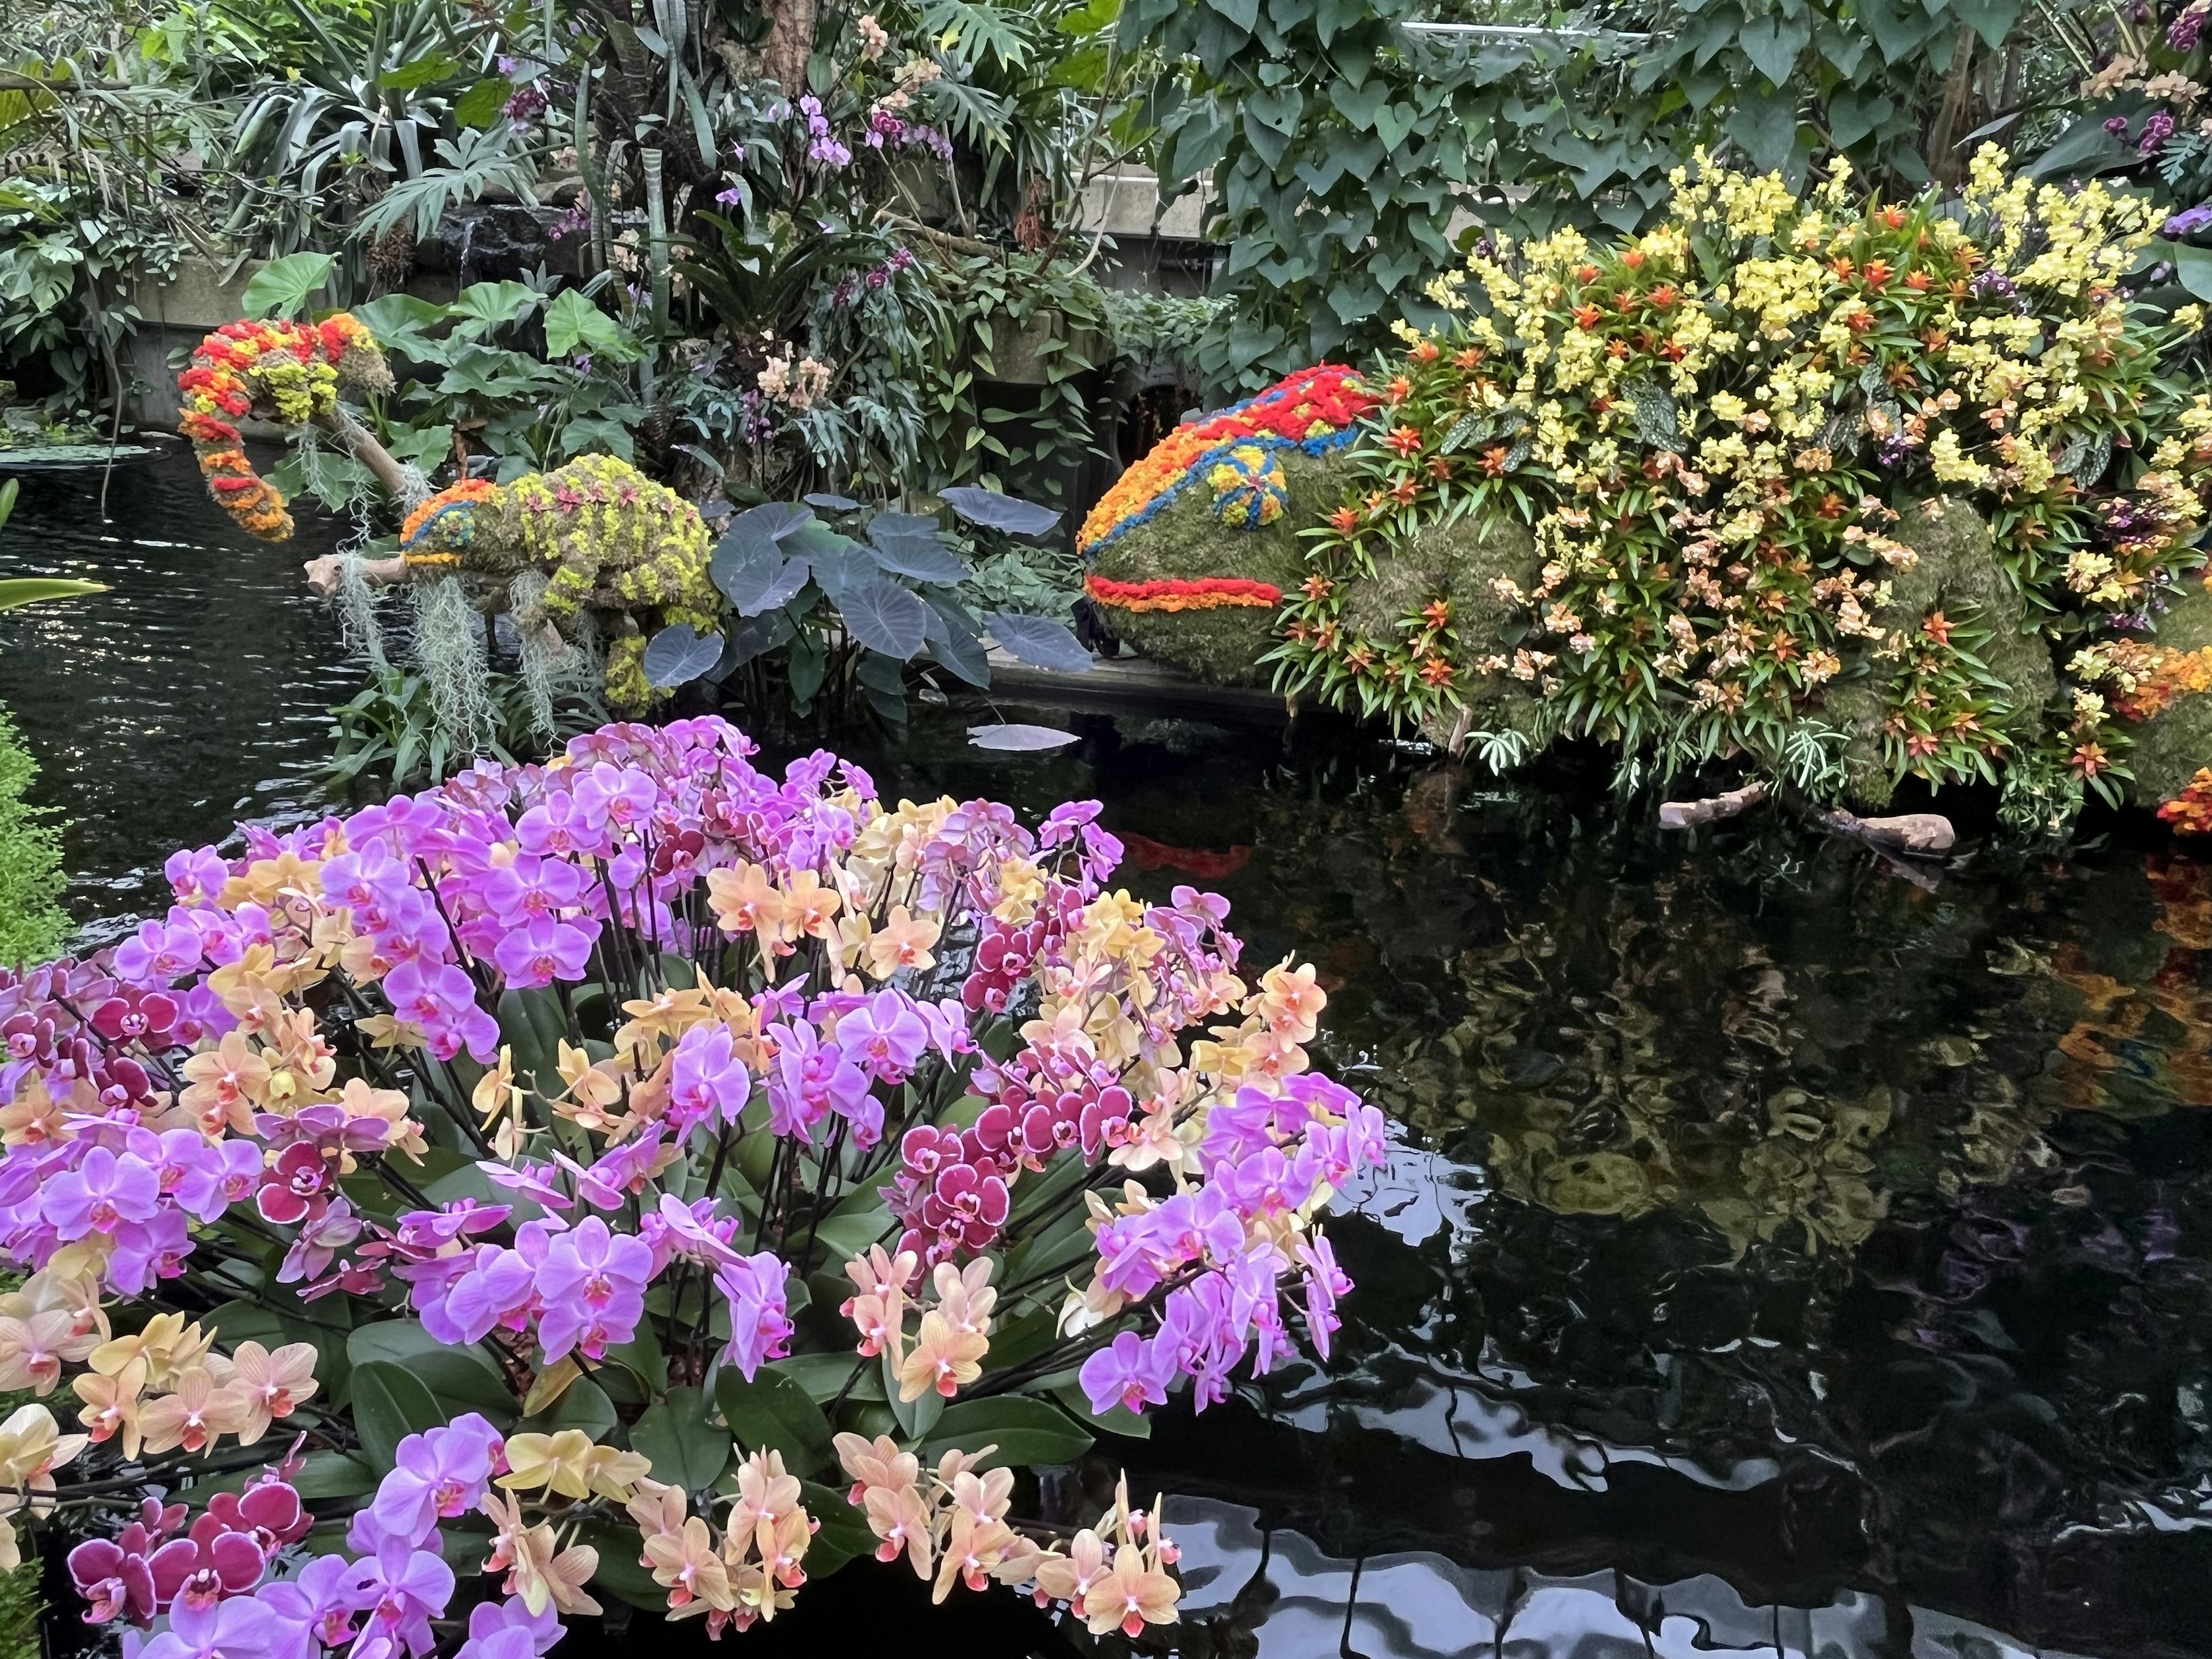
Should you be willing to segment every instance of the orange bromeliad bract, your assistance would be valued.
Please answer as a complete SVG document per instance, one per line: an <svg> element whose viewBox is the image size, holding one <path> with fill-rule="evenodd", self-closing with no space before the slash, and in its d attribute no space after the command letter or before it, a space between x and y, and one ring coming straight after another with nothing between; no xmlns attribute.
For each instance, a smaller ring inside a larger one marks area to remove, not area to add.
<svg viewBox="0 0 2212 1659"><path fill-rule="evenodd" d="M366 326L343 312L319 323L241 320L226 324L203 339L178 381L184 407L179 429L193 445L213 499L252 535L271 542L289 539L294 527L283 495L258 475L243 450L238 422L258 411L288 426L302 425L334 412L339 364L349 356L374 357L376 346Z"/></svg>

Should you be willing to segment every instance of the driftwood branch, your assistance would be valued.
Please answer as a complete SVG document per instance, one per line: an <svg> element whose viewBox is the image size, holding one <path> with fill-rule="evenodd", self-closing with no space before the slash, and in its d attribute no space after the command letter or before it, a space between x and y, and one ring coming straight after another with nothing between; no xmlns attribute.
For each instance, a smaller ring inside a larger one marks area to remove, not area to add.
<svg viewBox="0 0 2212 1659"><path fill-rule="evenodd" d="M1954 847L1956 835L1949 820L1941 815L1923 813L1864 819L1844 810L1822 808L1785 790L1782 797L1787 805L1830 832L1857 839L1876 853L1893 871L1924 889L1935 890L1936 873L1906 860L1938 857ZM1688 829L1736 817L1769 797L1768 783L1755 779L1735 790L1703 800L1663 803L1660 809L1660 825L1668 830Z"/></svg>
<svg viewBox="0 0 2212 1659"><path fill-rule="evenodd" d="M1861 818L1839 809L1822 814L1822 822L1834 832L1855 836L1883 851L1923 857L1939 855L1951 849L1956 838L1950 820L1940 815L1922 813L1879 818Z"/></svg>
<svg viewBox="0 0 2212 1659"><path fill-rule="evenodd" d="M1735 817L1765 799L1769 790L1764 781L1754 779L1740 787L1710 799L1687 802L1664 802L1659 809L1660 827L1670 830L1687 829Z"/></svg>
<svg viewBox="0 0 2212 1659"><path fill-rule="evenodd" d="M326 598L335 593L340 583L343 556L333 552L307 562L303 568L310 591ZM363 578L372 587L394 585L405 579L406 567L404 558L396 556L386 559L363 562L361 568Z"/></svg>
<svg viewBox="0 0 2212 1659"><path fill-rule="evenodd" d="M317 427L330 435L372 472L386 493L395 499L404 501L408 491L407 471L373 434L354 421L331 415L314 417Z"/></svg>

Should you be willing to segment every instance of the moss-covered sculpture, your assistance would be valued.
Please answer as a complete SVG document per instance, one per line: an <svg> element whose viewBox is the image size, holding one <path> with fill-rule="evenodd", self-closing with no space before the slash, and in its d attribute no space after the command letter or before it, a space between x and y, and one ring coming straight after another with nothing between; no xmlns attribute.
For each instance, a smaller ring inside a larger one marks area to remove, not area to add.
<svg viewBox="0 0 2212 1659"><path fill-rule="evenodd" d="M704 634L718 626L721 605L709 574L710 538L696 507L617 458L589 455L545 474L527 474L504 486L477 479L464 482L428 497L406 519L398 558L366 563L362 573L373 584L458 578L468 585L480 610L511 612L526 642L549 625L566 641L606 647L605 696L611 708L641 710L659 696L647 682L641 664L646 641L662 626L684 622ZM337 555L309 564L311 584L333 592L344 571Z"/></svg>
<svg viewBox="0 0 2212 1659"><path fill-rule="evenodd" d="M2141 204L2093 184L2075 192L2007 178L2001 152L1985 148L1962 200L1887 204L1852 196L1841 175L1810 195L1705 165L1679 174L1669 220L1639 237L1600 246L1571 229L1522 248L1492 244L1432 292L1463 320L1443 334L1399 327L1405 349L1354 379L1330 370L1340 439L1299 434L1325 457L1275 456L1284 501L1255 534L1232 527L1239 478L1221 470L1222 451L1176 434L1084 527L1091 594L1139 648L1222 680L1272 664L1284 690L1386 717L1504 761L1570 735L1610 742L1638 771L1737 756L1814 793L1881 802L1902 779L2002 781L2008 817L2023 826L2063 822L2087 789L2119 799L2131 737L2147 768L2142 797L2168 800L2212 755L2212 699L2136 728L2121 695L2142 663L2101 650L2185 625L2212 481L2212 409L2195 356L2200 313L2139 305L2128 288L2153 225ZM1280 589L1285 600L1270 630L1246 611L1112 611L1115 597L1246 579ZM1308 370L1244 410L1293 395Z"/></svg>
<svg viewBox="0 0 2212 1659"><path fill-rule="evenodd" d="M1284 595L1304 578L1306 559L1299 532L1311 521L1291 507L1340 493L1349 473L1343 455L1358 435L1356 422L1376 402L1344 368L1325 365L1288 378L1257 398L1179 428L1125 472L1088 515L1078 539L1088 568L1085 589L1118 635L1145 653L1223 684L1249 681L1273 641L1275 615Z"/></svg>

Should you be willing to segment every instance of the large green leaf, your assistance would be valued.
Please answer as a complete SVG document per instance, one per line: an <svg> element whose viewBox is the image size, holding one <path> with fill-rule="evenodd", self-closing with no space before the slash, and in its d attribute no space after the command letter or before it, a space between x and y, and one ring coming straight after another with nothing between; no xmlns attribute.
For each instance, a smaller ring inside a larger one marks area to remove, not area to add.
<svg viewBox="0 0 2212 1659"><path fill-rule="evenodd" d="M830 1428L821 1412L799 1382L770 1366L763 1366L749 1382L734 1366L724 1364L716 1380L715 1398L732 1434L746 1450L775 1449L782 1453L787 1469L794 1474L809 1475L830 1464L834 1455Z"/></svg>
<svg viewBox="0 0 2212 1659"><path fill-rule="evenodd" d="M1787 87L1797 57L1812 38L1809 21L1802 18L1787 19L1771 15L1747 21L1738 35L1737 44L1752 63L1777 88Z"/></svg>
<svg viewBox="0 0 2212 1659"><path fill-rule="evenodd" d="M860 1513L850 1504L843 1492L811 1481L801 1480L802 1504L819 1524L804 1562L810 1578L818 1580L829 1577L852 1559L874 1550L878 1540Z"/></svg>
<svg viewBox="0 0 2212 1659"><path fill-rule="evenodd" d="M503 108L514 94L514 84L502 75L483 78L469 88L453 104L454 118L462 126L477 129L489 128L500 118Z"/></svg>
<svg viewBox="0 0 2212 1659"><path fill-rule="evenodd" d="M732 1449L731 1432L708 1422L706 1401L702 1389L689 1385L672 1389L666 1398L649 1407L630 1429L631 1446L651 1461L653 1479L693 1492L702 1490L719 1479L729 1462Z"/></svg>
<svg viewBox="0 0 2212 1659"><path fill-rule="evenodd" d="M441 1345L414 1319L378 1321L352 1331L346 1349L355 1366L384 1362L399 1367L423 1383L450 1418L469 1412L478 1413L502 1430L511 1426L518 1413L518 1404L494 1363L478 1346Z"/></svg>
<svg viewBox="0 0 2212 1659"><path fill-rule="evenodd" d="M108 591L106 584L60 578L19 578L0 580L0 611L9 611L41 601L81 596Z"/></svg>
<svg viewBox="0 0 2212 1659"><path fill-rule="evenodd" d="M387 1360L355 1366L352 1379L354 1417L364 1454L380 1473L394 1468L396 1448L409 1435L441 1425L450 1419L426 1384L408 1370Z"/></svg>
<svg viewBox="0 0 2212 1659"><path fill-rule="evenodd" d="M2212 249L2184 243L2158 246L2173 261L2178 279L2187 291L2197 300L2212 301Z"/></svg>
<svg viewBox="0 0 2212 1659"><path fill-rule="evenodd" d="M902 1437L916 1441L931 1433L946 1406L944 1397L933 1389L926 1389L917 1398L910 1401L901 1400L898 1378L888 1348L881 1355L880 1364L887 1400L899 1425Z"/></svg>
<svg viewBox="0 0 2212 1659"><path fill-rule="evenodd" d="M243 296L244 309L249 317L291 317L303 308L309 295L325 285L336 262L336 255L322 252L297 252L269 262L248 281Z"/></svg>
<svg viewBox="0 0 2212 1659"><path fill-rule="evenodd" d="M1032 1396L1006 1395L958 1401L946 1406L920 1449L922 1462L932 1464L950 1449L975 1452L988 1443L997 1449L983 1460L982 1467L1024 1467L1072 1462L1093 1443L1093 1435L1050 1401Z"/></svg>
<svg viewBox="0 0 2212 1659"><path fill-rule="evenodd" d="M609 1593L635 1607L659 1613L666 1613L668 1591L653 1578L650 1570L640 1564L637 1528L619 1516L587 1521L577 1530L577 1541L598 1549L599 1561L592 1583L594 1589ZM810 1550L806 1565L813 1570L813 1552Z"/></svg>
<svg viewBox="0 0 2212 1659"><path fill-rule="evenodd" d="M618 1417L613 1404L599 1385L586 1376L568 1385L550 1409L522 1420L519 1426L524 1431L550 1434L569 1428L581 1429L593 1442L600 1441L617 1426Z"/></svg>
<svg viewBox="0 0 2212 1659"><path fill-rule="evenodd" d="M614 319L609 317L578 289L564 289L546 307L544 317L548 355L554 358L565 358L581 352L612 356L625 361L638 355L637 343Z"/></svg>

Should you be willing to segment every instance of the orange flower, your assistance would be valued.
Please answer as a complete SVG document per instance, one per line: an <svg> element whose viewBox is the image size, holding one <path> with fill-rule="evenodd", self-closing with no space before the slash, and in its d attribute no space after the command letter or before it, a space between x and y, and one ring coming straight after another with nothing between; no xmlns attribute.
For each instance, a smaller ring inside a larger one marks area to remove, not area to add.
<svg viewBox="0 0 2212 1659"><path fill-rule="evenodd" d="M1948 646L1950 632L1954 624L1939 611L1929 615L1923 623L1922 630L1926 636L1939 645Z"/></svg>
<svg viewBox="0 0 2212 1659"><path fill-rule="evenodd" d="M1401 374L1395 377L1388 384L1387 390L1389 399L1393 404L1401 403L1411 395L1412 383L1408 378Z"/></svg>
<svg viewBox="0 0 2212 1659"><path fill-rule="evenodd" d="M1349 504L1340 507L1328 516L1328 523L1340 533L1349 535L1354 532L1358 526L1359 516L1358 510Z"/></svg>
<svg viewBox="0 0 2212 1659"><path fill-rule="evenodd" d="M1424 626L1431 629L1442 629L1449 623L1450 612L1449 602L1447 599L1440 598L1430 602L1420 612Z"/></svg>
<svg viewBox="0 0 2212 1659"><path fill-rule="evenodd" d="M1392 500L1402 506L1411 506L1418 497L1419 486L1417 479L1410 475L1400 479L1391 488L1389 493Z"/></svg>
<svg viewBox="0 0 2212 1659"><path fill-rule="evenodd" d="M1422 659L1419 666L1419 676L1424 682L1431 686L1442 685L1451 678L1454 672L1451 663L1440 654L1431 653Z"/></svg>
<svg viewBox="0 0 2212 1659"><path fill-rule="evenodd" d="M1401 456L1409 456L1418 452L1422 445L1422 435L1419 429L1410 425L1401 424L1392 429L1386 438L1387 444Z"/></svg>
<svg viewBox="0 0 2212 1659"><path fill-rule="evenodd" d="M1587 330L1595 327L1601 319L1601 313L1596 306L1585 304L1575 308L1573 314L1576 322L1579 327Z"/></svg>
<svg viewBox="0 0 2212 1659"><path fill-rule="evenodd" d="M2093 779L2112 763L2100 744L2092 741L2078 745L2071 757L2071 766L2083 779Z"/></svg>
<svg viewBox="0 0 2212 1659"><path fill-rule="evenodd" d="M1677 292L1671 284L1661 283L1652 289L1649 296L1651 305L1662 308L1670 307L1675 303L1678 297Z"/></svg>
<svg viewBox="0 0 2212 1659"><path fill-rule="evenodd" d="M1866 286L1878 291L1885 287L1894 272L1893 268L1884 261L1878 259L1868 262L1862 273Z"/></svg>
<svg viewBox="0 0 2212 1659"><path fill-rule="evenodd" d="M1425 339L1413 346L1408 355L1415 362L1428 364L1435 362L1441 355L1441 349L1433 340Z"/></svg>
<svg viewBox="0 0 2212 1659"><path fill-rule="evenodd" d="M1917 292L1923 292L1929 289L1931 280L1927 272L1921 270L1915 270L1907 274L1904 279L1905 286Z"/></svg>

